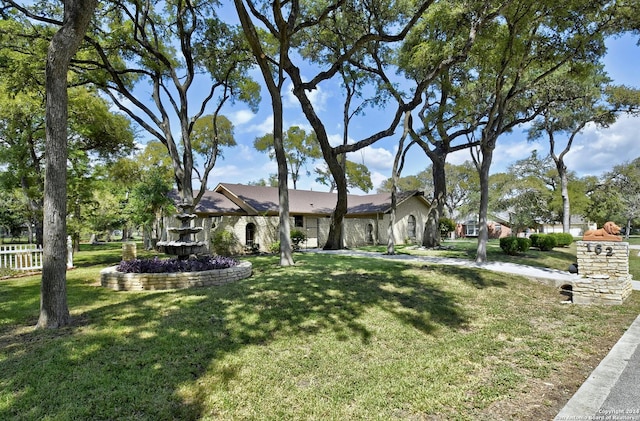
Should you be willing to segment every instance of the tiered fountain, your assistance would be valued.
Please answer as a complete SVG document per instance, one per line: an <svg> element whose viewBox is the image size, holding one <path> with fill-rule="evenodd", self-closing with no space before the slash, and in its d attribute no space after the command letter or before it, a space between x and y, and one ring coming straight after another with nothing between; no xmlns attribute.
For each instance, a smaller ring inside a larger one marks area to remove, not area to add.
<svg viewBox="0 0 640 421"><path fill-rule="evenodd" d="M208 253L207 247L205 242L192 240L192 235L202 231L203 227L193 227L191 222L196 216L194 213L194 205L184 202L178 205L180 211L175 217L181 221L181 227L172 227L168 228L169 232L180 235L177 241L159 241L157 244L157 250L163 253L177 256L179 260L187 260L191 255L204 254Z"/></svg>

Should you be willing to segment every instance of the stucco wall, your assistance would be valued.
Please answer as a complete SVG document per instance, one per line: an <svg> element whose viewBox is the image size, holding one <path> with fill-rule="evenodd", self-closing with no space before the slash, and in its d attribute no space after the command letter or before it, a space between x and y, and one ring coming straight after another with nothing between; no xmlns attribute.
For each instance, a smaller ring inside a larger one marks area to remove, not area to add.
<svg viewBox="0 0 640 421"><path fill-rule="evenodd" d="M216 231L223 229L230 231L235 235L238 241L238 246L235 252L240 253L245 251L247 224L252 223L256 225L254 242L259 245L260 251L268 252L272 244L278 241L278 216L224 216L222 217L198 217L193 222L193 226L202 226L203 230L195 236L197 241L203 241L209 245ZM370 244L367 234L367 226L371 223L373 244L387 244L390 214L379 214L365 217L347 217L344 221L344 230L345 246L352 247ZM413 215L416 220L415 239L412 243L421 244L423 236L428 209L422 200L416 197L411 197L400 204L396 211L396 222L393 230L396 244L404 244L408 238L409 215ZM295 227L295 219L291 216L290 221L291 229L299 229L306 233L309 239L302 247L321 247L326 243L330 225L330 218L325 216L303 216L304 227ZM177 226L180 222L170 217L166 219L166 227Z"/></svg>

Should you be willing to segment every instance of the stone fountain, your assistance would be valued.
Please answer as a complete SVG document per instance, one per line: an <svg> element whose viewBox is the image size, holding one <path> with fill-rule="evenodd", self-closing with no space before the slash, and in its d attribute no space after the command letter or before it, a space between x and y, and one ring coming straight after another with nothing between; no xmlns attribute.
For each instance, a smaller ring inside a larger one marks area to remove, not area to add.
<svg viewBox="0 0 640 421"><path fill-rule="evenodd" d="M202 231L203 227L192 227L192 221L196 216L194 213L194 206L189 203L183 202L177 206L180 212L175 217L181 221L181 227L168 227L168 231L174 234L178 234L178 240L166 241L159 241L156 246L158 251L167 254L177 256L179 260L186 260L192 255L203 254L207 254L208 250L205 242L192 240L192 235Z"/></svg>

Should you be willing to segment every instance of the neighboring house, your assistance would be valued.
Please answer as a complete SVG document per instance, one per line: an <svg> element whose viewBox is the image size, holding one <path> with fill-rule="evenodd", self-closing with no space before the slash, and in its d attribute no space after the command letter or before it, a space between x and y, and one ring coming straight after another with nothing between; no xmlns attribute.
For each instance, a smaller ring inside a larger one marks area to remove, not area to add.
<svg viewBox="0 0 640 421"><path fill-rule="evenodd" d="M490 222L488 222L489 232L489 238L501 238L511 235L510 224L508 218L508 214L497 214L495 215L489 215ZM581 237L586 230L597 229L596 225L587 221L582 217L577 215L572 215L570 223L570 233L575 237ZM458 224L456 230L456 237L477 237L479 224L476 216ZM563 232L563 227L561 222L555 222L553 223L540 223L537 227L533 227L525 232L517 232L518 236L528 236L532 233L536 232L543 233L559 233Z"/></svg>
<svg viewBox="0 0 640 421"><path fill-rule="evenodd" d="M489 215L489 221L487 222L489 238L502 238L511 235L511 229L507 218L502 215ZM477 216L473 217L470 217L463 221L457 223L455 234L456 238L478 237L479 229L479 222Z"/></svg>
<svg viewBox="0 0 640 421"><path fill-rule="evenodd" d="M212 191L206 191L195 211L197 216L195 224L204 228L197 238L209 244L215 232L224 229L234 233L243 249L251 248L266 251L278 240L279 209L278 187L252 186L237 184L221 183ZM348 209L344 222L344 242L346 247L352 247L370 244L387 244L391 206L390 193L369 195L348 195ZM329 230L330 218L337 202L337 194L302 190L289 190L289 208L291 229L297 229L306 233L307 239L301 246L305 248L322 247L326 242ZM395 221L393 227L394 237L397 244L411 243L421 244L430 205L422 192L414 191L398 194ZM167 226L175 226L177 222L173 221Z"/></svg>
<svg viewBox="0 0 640 421"><path fill-rule="evenodd" d="M585 231L589 230L593 230L597 229L597 225L588 221L583 217L579 215L571 215L570 220L570 232L573 237L582 237ZM547 223L541 224L540 232L545 233L553 233L557 232L559 233L563 232L563 226L562 222L555 222L553 223Z"/></svg>

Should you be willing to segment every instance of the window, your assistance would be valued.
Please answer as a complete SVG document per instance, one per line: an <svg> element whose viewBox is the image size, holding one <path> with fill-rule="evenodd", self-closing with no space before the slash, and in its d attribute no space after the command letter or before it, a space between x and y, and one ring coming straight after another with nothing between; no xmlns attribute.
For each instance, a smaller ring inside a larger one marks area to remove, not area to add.
<svg viewBox="0 0 640 421"><path fill-rule="evenodd" d="M407 235L409 239L414 240L415 240L416 236L416 220L415 216L411 215L409 215L407 229Z"/></svg>
<svg viewBox="0 0 640 421"><path fill-rule="evenodd" d="M474 221L470 221L465 224L465 236L469 236L471 237L478 236L478 223Z"/></svg>
<svg viewBox="0 0 640 421"><path fill-rule="evenodd" d="M246 237L246 240L245 245L248 246L253 246L255 243L255 237L256 227L254 223L250 223L246 225L245 233Z"/></svg>
<svg viewBox="0 0 640 421"><path fill-rule="evenodd" d="M294 215L294 227L300 227L300 228L304 227L304 220L303 216L296 215L295 217Z"/></svg>

